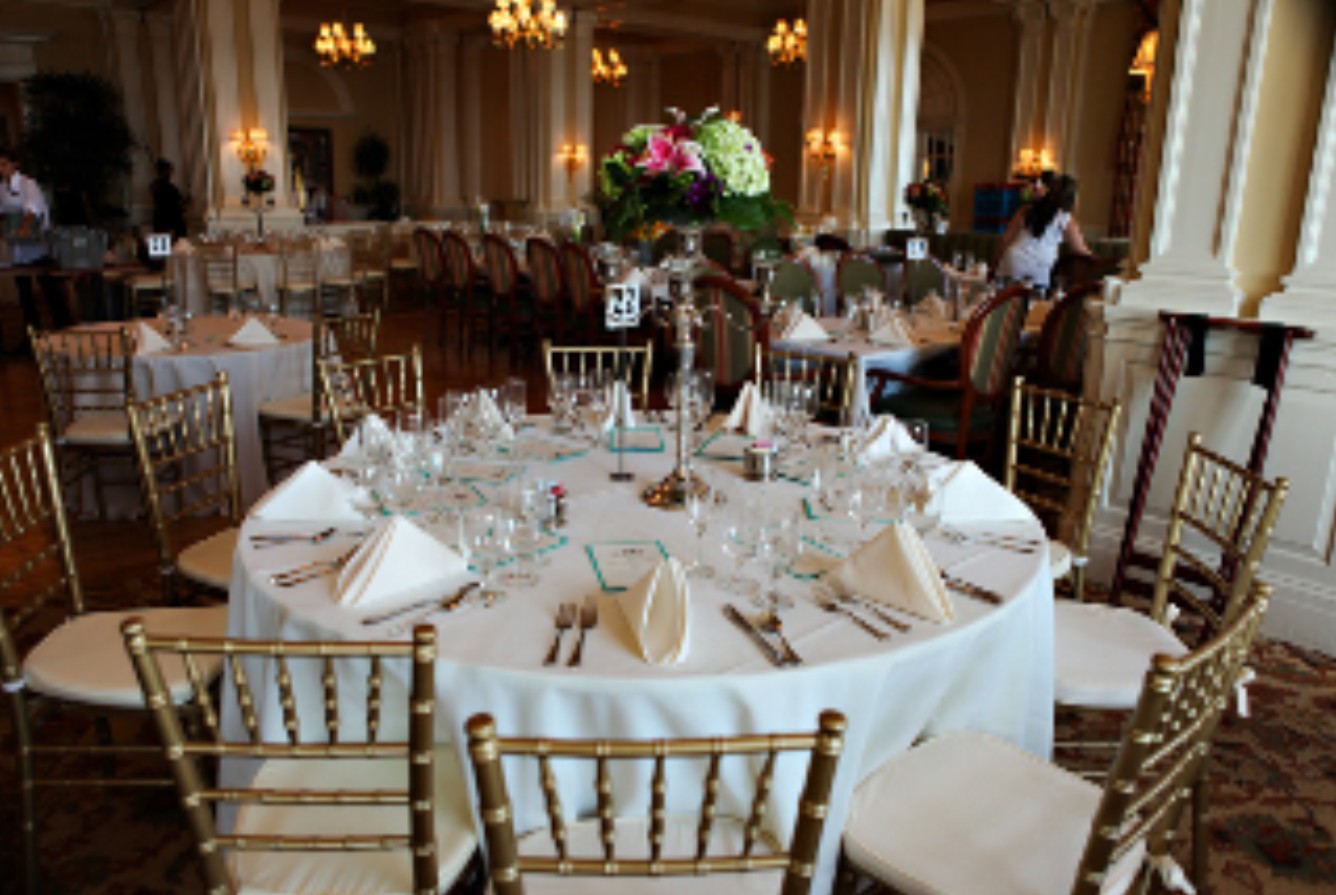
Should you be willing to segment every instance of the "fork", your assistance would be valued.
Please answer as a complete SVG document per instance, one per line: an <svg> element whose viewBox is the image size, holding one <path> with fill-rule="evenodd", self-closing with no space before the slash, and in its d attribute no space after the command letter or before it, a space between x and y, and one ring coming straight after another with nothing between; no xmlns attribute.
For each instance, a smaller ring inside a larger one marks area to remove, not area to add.
<svg viewBox="0 0 1336 895"><path fill-rule="evenodd" d="M281 587L290 587L318 577L334 573L342 569L357 551L358 547L353 547L341 555L331 560L315 561L270 575L270 581Z"/></svg>
<svg viewBox="0 0 1336 895"><path fill-rule="evenodd" d="M558 662L563 634L575 624L578 613L578 605L573 602L564 602L559 605L555 620L555 632L553 641L543 663L546 666L554 665Z"/></svg>
<svg viewBox="0 0 1336 895"><path fill-rule="evenodd" d="M567 663L568 667L580 666L582 661L582 652L587 632L597 626L598 610L596 599L592 596L587 596L584 603L579 612L579 634L575 649Z"/></svg>

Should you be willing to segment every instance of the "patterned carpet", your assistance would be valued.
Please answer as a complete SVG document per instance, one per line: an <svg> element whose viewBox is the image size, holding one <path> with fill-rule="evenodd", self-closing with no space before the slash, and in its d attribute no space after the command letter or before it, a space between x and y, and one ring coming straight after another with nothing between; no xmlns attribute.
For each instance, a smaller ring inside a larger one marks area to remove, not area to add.
<svg viewBox="0 0 1336 895"><path fill-rule="evenodd" d="M1313 895L1336 892L1336 659L1276 642L1258 642L1253 659L1259 678L1249 689L1252 717L1230 719L1221 729L1212 764L1211 850L1213 895ZM171 789L152 791L47 791L39 794L44 895L87 893L150 895L204 891L189 837ZM147 542L127 545L124 538L106 538L85 528L77 538L81 558L95 574L84 573L95 605L111 608L114 593L152 593L153 583L141 580ZM0 895L22 891L15 781L6 705L0 721ZM1091 722L1060 721L1059 740L1087 733ZM60 721L72 735L92 736L81 720ZM1186 842L1179 842L1180 859L1186 861Z"/></svg>

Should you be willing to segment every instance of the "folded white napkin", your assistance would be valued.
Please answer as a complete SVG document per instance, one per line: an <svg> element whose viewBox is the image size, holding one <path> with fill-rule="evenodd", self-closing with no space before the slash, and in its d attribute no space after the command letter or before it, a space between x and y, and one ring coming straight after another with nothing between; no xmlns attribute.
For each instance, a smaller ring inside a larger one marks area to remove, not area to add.
<svg viewBox="0 0 1336 895"><path fill-rule="evenodd" d="M490 393L486 391L480 391L477 396L477 400L475 408L475 417L480 427L484 426L488 429L493 429L499 433L502 440L511 440L514 436L513 431Z"/></svg>
<svg viewBox="0 0 1336 895"><path fill-rule="evenodd" d="M947 622L954 619L954 609L938 569L922 540L912 527L903 523L890 524L876 537L859 548L828 573L825 580L841 594L855 594L876 600L932 622Z"/></svg>
<svg viewBox="0 0 1336 895"><path fill-rule="evenodd" d="M617 597L617 603L626 619L641 655L649 663L659 665L677 664L685 658L689 647L690 591L684 568L678 559L669 557L662 560L638 582Z"/></svg>
<svg viewBox="0 0 1336 895"><path fill-rule="evenodd" d="M642 294L646 291L650 283L650 279L646 275L640 268L632 268L626 276L621 280L621 284L627 286L635 286L641 289Z"/></svg>
<svg viewBox="0 0 1336 895"><path fill-rule="evenodd" d="M867 461L875 461L885 459L896 454L921 451L921 447L910 435L907 429L891 415L879 415L873 421L866 434L859 438L853 448L856 456Z"/></svg>
<svg viewBox="0 0 1336 895"><path fill-rule="evenodd" d="M259 347L279 344L279 340L259 319L251 318L246 321L232 336L229 340L229 344L236 346L249 347Z"/></svg>
<svg viewBox="0 0 1336 895"><path fill-rule="evenodd" d="M771 411L760 390L754 383L747 382L738 396L733 407L724 423L724 428L729 431L741 430L752 436L764 435L768 430Z"/></svg>
<svg viewBox="0 0 1336 895"><path fill-rule="evenodd" d="M1016 522L1033 520L1033 515L1026 505L984 472L972 460L958 463L945 464L933 473L932 480L941 495L941 522L948 525L977 522Z"/></svg>
<svg viewBox="0 0 1336 895"><path fill-rule="evenodd" d="M797 309L795 313L791 314L781 333L781 338L788 341L826 341L830 335L812 316L801 309Z"/></svg>
<svg viewBox="0 0 1336 895"><path fill-rule="evenodd" d="M946 303L936 292L932 291L922 298L915 308L916 312L934 319L945 319L948 315L948 309Z"/></svg>
<svg viewBox="0 0 1336 895"><path fill-rule="evenodd" d="M461 585L469 574L467 563L460 555L401 516L395 516L364 541L339 574L335 589L336 600L342 605L352 607L391 607L395 604L404 605L422 598L429 590L439 590L443 595L449 588Z"/></svg>
<svg viewBox="0 0 1336 895"><path fill-rule="evenodd" d="M146 355L169 350L172 345L156 330L140 321L136 328L136 355Z"/></svg>
<svg viewBox="0 0 1336 895"><path fill-rule="evenodd" d="M256 518L274 521L284 520L339 521L361 520L362 516L351 506L355 490L352 484L332 474L316 461L308 461L275 489L253 513Z"/></svg>
<svg viewBox="0 0 1336 895"><path fill-rule="evenodd" d="M343 459L355 459L361 456L363 444L369 440L379 438L388 440L393 438L393 433L379 415L372 413L362 418L353 434L345 441L340 450L338 456Z"/></svg>
<svg viewBox="0 0 1336 895"><path fill-rule="evenodd" d="M913 341L903 321L896 315L892 314L873 332L869 336L869 341L880 344L896 346L911 346Z"/></svg>
<svg viewBox="0 0 1336 895"><path fill-rule="evenodd" d="M628 428L636 425L636 419L632 404L630 391L624 381L618 379L613 382L611 399L604 419L600 421L601 428L605 431L609 430L620 424Z"/></svg>

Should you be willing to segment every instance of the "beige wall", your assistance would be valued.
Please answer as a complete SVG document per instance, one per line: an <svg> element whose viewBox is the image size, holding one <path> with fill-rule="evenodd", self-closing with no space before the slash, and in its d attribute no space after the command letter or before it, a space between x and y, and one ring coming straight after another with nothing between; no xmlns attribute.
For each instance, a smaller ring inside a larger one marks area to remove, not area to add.
<svg viewBox="0 0 1336 895"><path fill-rule="evenodd" d="M965 113L958 127L955 188L950 198L952 229L969 230L972 224L973 188L976 183L1006 181L1010 168L1009 149L1013 108L1012 89L1017 61L1017 29L1009 17L990 16L926 24L925 43L939 52L958 77L965 91L964 100L958 105Z"/></svg>
<svg viewBox="0 0 1336 895"><path fill-rule="evenodd" d="M1276 3L1266 45L1255 128L1246 165L1247 177L1232 263L1238 274L1235 283L1245 296L1241 314L1255 317L1260 298L1281 288L1281 277L1293 270L1325 84L1324 77L1333 50L1333 30L1336 26L1336 6L1328 0L1282 0Z"/></svg>
<svg viewBox="0 0 1336 895"><path fill-rule="evenodd" d="M2 22L7 30L44 32L51 35L51 40L37 45L35 53L38 70L52 72L72 71L76 72L89 71L106 76L110 74L109 62L110 56L104 39L100 13L95 10L63 6L35 5L5 2Z"/></svg>
<svg viewBox="0 0 1336 895"><path fill-rule="evenodd" d="M713 105L718 105L721 100L722 64L719 54L712 50L700 50L665 56L661 63L661 107L678 107L689 115L694 115Z"/></svg>
<svg viewBox="0 0 1336 895"><path fill-rule="evenodd" d="M804 146L802 101L804 86L803 69L799 66L770 68L770 117L769 138L765 147L774 160L771 170L772 193L777 197L796 205L799 195Z"/></svg>

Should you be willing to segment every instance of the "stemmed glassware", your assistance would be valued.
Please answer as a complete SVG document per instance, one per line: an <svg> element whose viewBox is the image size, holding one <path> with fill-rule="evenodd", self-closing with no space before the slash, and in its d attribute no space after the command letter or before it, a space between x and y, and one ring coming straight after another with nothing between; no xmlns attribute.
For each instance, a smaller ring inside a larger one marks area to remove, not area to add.
<svg viewBox="0 0 1336 895"><path fill-rule="evenodd" d="M522 377L507 377L502 394L502 412L508 424L517 432L523 424L527 414L527 383Z"/></svg>
<svg viewBox="0 0 1336 895"><path fill-rule="evenodd" d="M758 556L767 574L767 587L755 600L759 606L773 612L781 608L792 608L793 600L779 590L779 585L785 572L792 566L798 552L799 526L796 520L790 517L771 517L761 524L757 533L756 546Z"/></svg>
<svg viewBox="0 0 1336 895"><path fill-rule="evenodd" d="M744 575L746 564L757 557L757 506L749 500L730 507L722 534L721 545L726 555L734 560L736 567L734 572L720 580L720 586L726 591L747 596L754 596L759 589L756 581Z"/></svg>
<svg viewBox="0 0 1336 895"><path fill-rule="evenodd" d="M492 575L497 566L510 552L509 536L510 532L503 515L490 510L476 510L463 516L461 544L465 544L470 563L477 571L480 577L480 589L484 595L499 596L503 593L493 586Z"/></svg>
<svg viewBox="0 0 1336 895"><path fill-rule="evenodd" d="M577 401L578 379L575 374L562 372L553 374L551 386L548 396L548 406L553 418L554 427L558 432L568 430L572 424Z"/></svg>
<svg viewBox="0 0 1336 895"><path fill-rule="evenodd" d="M710 492L689 489L685 501L686 514L696 536L695 558L686 571L689 578L706 579L714 577L716 571L703 561L703 546L704 536L709 527L714 507L714 498Z"/></svg>

